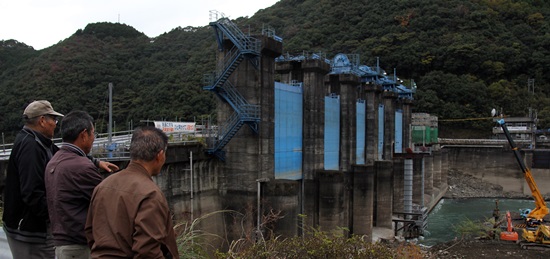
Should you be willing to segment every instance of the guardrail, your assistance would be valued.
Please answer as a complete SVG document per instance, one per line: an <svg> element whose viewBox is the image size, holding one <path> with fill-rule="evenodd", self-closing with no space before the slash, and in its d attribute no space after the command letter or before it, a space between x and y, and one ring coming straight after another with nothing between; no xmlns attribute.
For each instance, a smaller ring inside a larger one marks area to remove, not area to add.
<svg viewBox="0 0 550 259"><path fill-rule="evenodd" d="M111 133L111 141L109 141L108 133L102 133L98 135L92 147L91 155L97 158L109 160L112 159L120 160L129 159L129 151L132 134L132 131L122 131L118 132ZM202 134L194 133L181 133L166 133L169 139L169 143L197 143L201 142ZM8 160L13 146L13 142L8 144L4 144L2 149L0 151L0 160ZM61 146L63 142L61 138L52 139L56 145Z"/></svg>

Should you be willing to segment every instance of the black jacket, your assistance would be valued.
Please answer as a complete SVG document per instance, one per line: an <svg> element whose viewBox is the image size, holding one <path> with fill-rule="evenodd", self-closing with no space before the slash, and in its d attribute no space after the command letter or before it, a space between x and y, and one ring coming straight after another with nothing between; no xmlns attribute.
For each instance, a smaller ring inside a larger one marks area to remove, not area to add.
<svg viewBox="0 0 550 259"><path fill-rule="evenodd" d="M46 236L48 221L48 213L45 190L44 179L44 174L46 165L51 158L59 149L52 141L41 134L25 127L17 134L9 160L5 184L3 217L4 227L6 234L15 239L26 242L44 242Z"/></svg>

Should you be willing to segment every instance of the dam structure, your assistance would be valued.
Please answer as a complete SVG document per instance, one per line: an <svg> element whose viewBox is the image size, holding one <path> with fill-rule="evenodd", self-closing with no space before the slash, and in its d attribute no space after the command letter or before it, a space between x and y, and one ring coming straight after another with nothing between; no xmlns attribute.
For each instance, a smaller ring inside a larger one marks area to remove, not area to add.
<svg viewBox="0 0 550 259"><path fill-rule="evenodd" d="M401 225L414 222L411 217L425 216L430 207L435 205L447 188L446 181L442 175L445 157L436 150L416 153L411 142L410 129L414 90L399 83L396 75L386 76L378 65L374 68L359 64L359 55L339 54L330 60L320 54L283 55L283 40L270 30L264 29L261 35L253 36L243 33L226 17L219 17L209 24L214 28L218 47L218 64L214 73L206 76L204 89L215 93L219 98L217 112L217 126L207 138L206 155L212 158L208 163L217 176L217 208L240 211L251 216L248 228L266 232L260 218L265 219L270 215L277 218L270 225L275 234L287 236L299 235L304 226L318 227L326 231L342 231L346 234L365 235L372 238L377 228L392 230ZM231 219L225 218L225 225L231 224Z"/></svg>

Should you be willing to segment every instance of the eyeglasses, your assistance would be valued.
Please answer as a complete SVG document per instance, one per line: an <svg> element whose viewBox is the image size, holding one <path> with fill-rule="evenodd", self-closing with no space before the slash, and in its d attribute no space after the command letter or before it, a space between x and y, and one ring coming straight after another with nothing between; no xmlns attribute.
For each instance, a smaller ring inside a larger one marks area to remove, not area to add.
<svg viewBox="0 0 550 259"><path fill-rule="evenodd" d="M58 117L50 115L43 115L44 117L48 117L52 119L55 123L56 124L58 124Z"/></svg>

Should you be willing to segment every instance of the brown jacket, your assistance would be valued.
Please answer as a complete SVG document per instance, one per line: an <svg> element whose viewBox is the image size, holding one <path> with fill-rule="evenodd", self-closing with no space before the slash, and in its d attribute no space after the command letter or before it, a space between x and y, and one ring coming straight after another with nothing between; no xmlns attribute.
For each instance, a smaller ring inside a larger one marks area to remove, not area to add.
<svg viewBox="0 0 550 259"><path fill-rule="evenodd" d="M54 155L46 167L45 180L46 196L53 237L55 246L69 245L73 244L86 245L87 241L84 232L87 213L92 193L95 187L102 181L102 177L97 168L80 148L70 143L64 143L60 150Z"/></svg>
<svg viewBox="0 0 550 259"><path fill-rule="evenodd" d="M168 205L165 197L162 192L147 173L145 169L139 164L130 162L127 168L108 177L94 189L88 214L85 230L92 257L93 258L178 258L176 240Z"/></svg>

